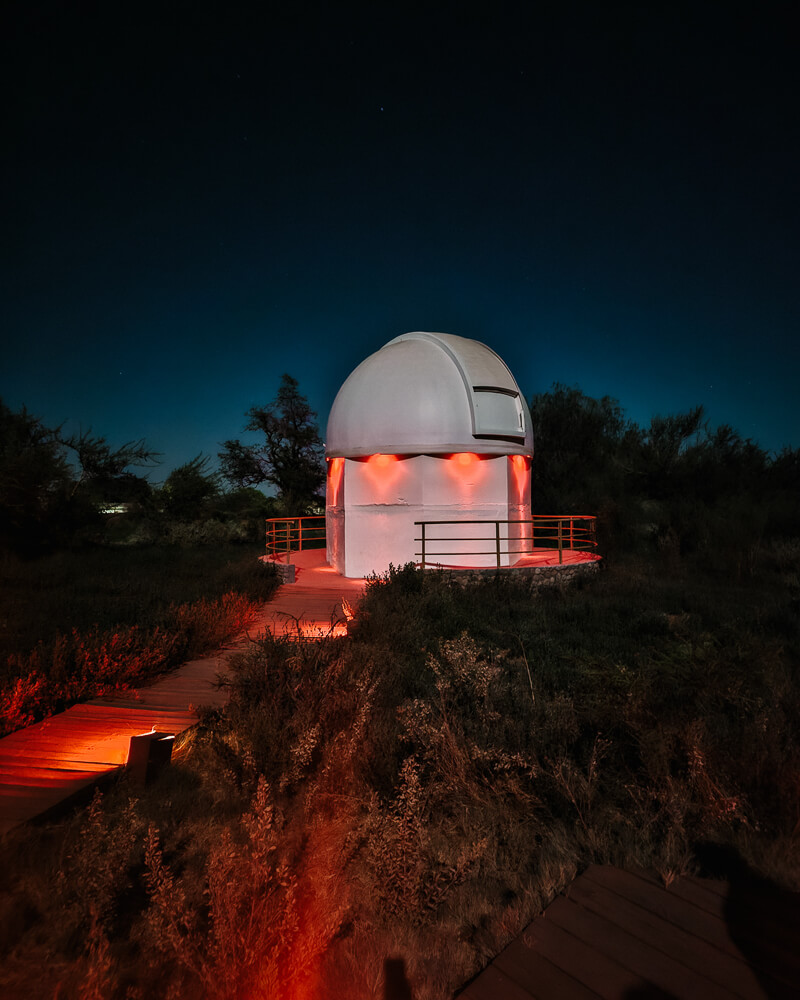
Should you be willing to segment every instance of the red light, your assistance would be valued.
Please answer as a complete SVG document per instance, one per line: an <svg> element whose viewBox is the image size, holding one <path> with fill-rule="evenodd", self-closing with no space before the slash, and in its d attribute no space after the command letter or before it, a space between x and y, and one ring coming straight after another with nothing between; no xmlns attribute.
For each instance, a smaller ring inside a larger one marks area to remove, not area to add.
<svg viewBox="0 0 800 1000"><path fill-rule="evenodd" d="M397 455L381 454L376 454L369 457L368 461L370 465L376 466L381 468L385 468L397 461Z"/></svg>
<svg viewBox="0 0 800 1000"><path fill-rule="evenodd" d="M344 458L340 456L328 460L329 500L329 505L336 506L340 503L340 488L342 480L344 468Z"/></svg>
<svg viewBox="0 0 800 1000"><path fill-rule="evenodd" d="M453 460L460 465L465 467L473 464L479 457L473 453L459 453L453 456Z"/></svg>
<svg viewBox="0 0 800 1000"><path fill-rule="evenodd" d="M527 457L522 455L512 455L511 461L513 476L516 486L518 497L520 501L524 498L528 482L529 470L529 461Z"/></svg>

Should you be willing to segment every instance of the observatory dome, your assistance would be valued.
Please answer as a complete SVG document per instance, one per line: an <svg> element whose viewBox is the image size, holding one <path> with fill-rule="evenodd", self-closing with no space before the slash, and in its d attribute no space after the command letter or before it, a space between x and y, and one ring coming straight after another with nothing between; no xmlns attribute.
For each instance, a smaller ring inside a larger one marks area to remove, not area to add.
<svg viewBox="0 0 800 1000"><path fill-rule="evenodd" d="M533 438L529 410L509 369L496 353L478 341L441 333L411 332L398 337L364 360L344 382L333 404L327 427L326 448L327 457L357 457L375 454L439 454L459 452L533 455Z"/></svg>

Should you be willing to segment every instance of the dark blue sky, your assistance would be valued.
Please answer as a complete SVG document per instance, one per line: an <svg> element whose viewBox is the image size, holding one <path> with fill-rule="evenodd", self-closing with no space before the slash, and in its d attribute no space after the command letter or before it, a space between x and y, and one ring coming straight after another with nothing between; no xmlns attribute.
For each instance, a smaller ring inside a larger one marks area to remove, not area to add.
<svg viewBox="0 0 800 1000"><path fill-rule="evenodd" d="M421 7L293 2L278 14L259 4L165 3L155 6L25 0L13 10L3 56L10 114L2 179L7 211L3 251L1 396L52 423L89 427L115 444L142 437L165 457L153 480L202 451L215 457L221 441L240 434L247 408L273 399L282 372L294 374L324 424L339 385L365 356L409 329L438 330L481 339L502 354L528 397L558 381L617 398L636 422L703 403L712 424L727 422L768 449L800 445L799 169L798 76L788 5L438 4Z"/></svg>

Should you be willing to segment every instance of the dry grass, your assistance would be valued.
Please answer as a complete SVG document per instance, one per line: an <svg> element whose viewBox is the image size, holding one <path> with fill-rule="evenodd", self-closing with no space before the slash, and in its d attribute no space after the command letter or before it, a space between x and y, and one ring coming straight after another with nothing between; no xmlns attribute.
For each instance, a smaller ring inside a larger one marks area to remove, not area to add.
<svg viewBox="0 0 800 1000"><path fill-rule="evenodd" d="M77 702L145 683L192 657L217 648L246 629L255 619L260 606L243 595L231 592L216 600L206 600L169 607L165 615L166 625L147 629L131 626L103 631L96 627L84 634L75 630L58 636L50 643L41 642L28 654L9 654L6 669L16 677L0 694L0 736L21 728Z"/></svg>
<svg viewBox="0 0 800 1000"><path fill-rule="evenodd" d="M29 564L7 556L0 560L0 590L8 616L0 623L2 645L0 664L0 736L80 701L146 682L186 660L219 647L251 624L261 602L267 599L278 584L273 570L256 561L252 552L243 559L241 550L228 548L208 550L100 551L63 552ZM191 601L171 599L179 593L196 595Z"/></svg>
<svg viewBox="0 0 800 1000"><path fill-rule="evenodd" d="M24 918L6 932L3 995L18 996L42 966L62 997L379 998L388 977L403 975L417 1000L442 1000L484 965L591 862L655 868L666 882L699 866L699 845L720 844L785 887L799 888L800 770L797 610L782 582L786 568L745 585L651 572L648 564L621 564L585 589L533 597L521 583L478 583L455 593L440 579L403 570L373 584L347 638L312 644L263 641L238 658L229 707L210 716L176 749L174 765L134 804L123 784L83 817L8 845L2 892ZM47 899L53 883L61 886L58 905Z"/></svg>

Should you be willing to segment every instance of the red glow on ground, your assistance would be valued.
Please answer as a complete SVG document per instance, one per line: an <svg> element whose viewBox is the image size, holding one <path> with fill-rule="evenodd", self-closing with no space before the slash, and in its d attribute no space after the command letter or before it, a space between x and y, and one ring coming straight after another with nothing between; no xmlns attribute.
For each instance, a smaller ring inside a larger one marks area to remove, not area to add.
<svg viewBox="0 0 800 1000"><path fill-rule="evenodd" d="M316 620L298 619L291 619L277 620L273 624L271 630L274 635L300 641L316 641L328 638L340 638L347 635L347 621Z"/></svg>

